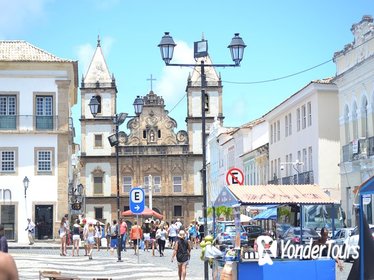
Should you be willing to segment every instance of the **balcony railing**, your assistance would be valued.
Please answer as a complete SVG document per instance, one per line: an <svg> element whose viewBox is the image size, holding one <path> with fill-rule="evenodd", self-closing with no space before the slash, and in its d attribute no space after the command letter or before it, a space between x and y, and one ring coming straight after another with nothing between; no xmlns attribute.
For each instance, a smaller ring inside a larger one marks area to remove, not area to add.
<svg viewBox="0 0 374 280"><path fill-rule="evenodd" d="M11 131L11 132L18 131L72 131L73 127L68 117L50 116L21 115L0 115L0 132Z"/></svg>
<svg viewBox="0 0 374 280"><path fill-rule="evenodd" d="M119 146L119 154L122 155L167 155L184 154L188 154L189 152L189 146L187 145L178 145L170 146L164 145L166 146Z"/></svg>
<svg viewBox="0 0 374 280"><path fill-rule="evenodd" d="M356 160L365 159L370 156L374 155L374 137L368 137L370 138L360 139L359 138L357 146L355 148L352 142L343 146L342 147L342 154L343 162L348 162Z"/></svg>
<svg viewBox="0 0 374 280"><path fill-rule="evenodd" d="M300 184L314 184L314 176L313 171L308 171L304 172L301 172L301 173L290 176L279 178L275 178L272 180L267 182L270 184L277 184L275 185L281 184L285 185Z"/></svg>

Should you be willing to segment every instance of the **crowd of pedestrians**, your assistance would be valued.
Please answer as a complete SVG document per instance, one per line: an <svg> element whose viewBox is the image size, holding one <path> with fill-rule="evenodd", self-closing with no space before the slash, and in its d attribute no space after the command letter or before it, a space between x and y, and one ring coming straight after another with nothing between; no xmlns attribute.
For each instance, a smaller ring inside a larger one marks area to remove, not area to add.
<svg viewBox="0 0 374 280"><path fill-rule="evenodd" d="M71 226L66 214L61 220L58 232L61 241L60 256L67 256L67 245L73 244L72 249L71 256L80 256L80 246L83 245L84 251L84 256L88 256L89 260L93 258L93 252L95 248L98 252L103 247L112 254L117 250L119 245L121 250L126 251L129 247L134 249L134 255L139 254L139 250L143 250L147 252L151 252L152 256L156 256L164 257L164 252L166 247L176 250L174 258L177 254L177 251L183 248L188 251L194 248L198 248L199 240L202 240L204 229L196 221L186 226L178 219L169 223L165 221L146 219L141 225L134 221L130 227L124 219L115 220L105 225L98 221L94 223L90 220L88 221L83 215L82 219L75 219ZM182 238L188 245L187 247L179 242ZM184 270L181 270L183 276Z"/></svg>

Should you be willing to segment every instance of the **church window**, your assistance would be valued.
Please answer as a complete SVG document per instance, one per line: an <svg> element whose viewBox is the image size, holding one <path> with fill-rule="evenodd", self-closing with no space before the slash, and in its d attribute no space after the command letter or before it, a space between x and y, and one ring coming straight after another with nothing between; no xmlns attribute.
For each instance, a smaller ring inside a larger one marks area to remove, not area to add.
<svg viewBox="0 0 374 280"><path fill-rule="evenodd" d="M152 187L153 193L160 193L161 191L161 177L159 176L152 176ZM149 193L149 176L145 176L144 179L145 192Z"/></svg>
<svg viewBox="0 0 374 280"><path fill-rule="evenodd" d="M182 216L182 206L180 205L175 205L174 207L174 211L173 215L174 214L173 216L180 217Z"/></svg>
<svg viewBox="0 0 374 280"><path fill-rule="evenodd" d="M205 111L209 111L209 95L207 94L205 94L205 101L204 99L205 105Z"/></svg>
<svg viewBox="0 0 374 280"><path fill-rule="evenodd" d="M123 192L125 193L129 193L132 186L132 177L130 176L124 176L123 179Z"/></svg>
<svg viewBox="0 0 374 280"><path fill-rule="evenodd" d="M174 176L173 179L173 191L176 192L182 192L182 177L180 176Z"/></svg>
<svg viewBox="0 0 374 280"><path fill-rule="evenodd" d="M98 110L98 112L96 113L101 114L101 106L102 108L101 96L97 95L96 98L99 103Z"/></svg>
<svg viewBox="0 0 374 280"><path fill-rule="evenodd" d="M158 130L158 138L161 138L161 130Z"/></svg>
<svg viewBox="0 0 374 280"><path fill-rule="evenodd" d="M94 147L102 148L101 147L103 146L102 139L102 135L100 134L95 134L94 137Z"/></svg>
<svg viewBox="0 0 374 280"><path fill-rule="evenodd" d="M143 139L147 138L146 137L146 130L143 130Z"/></svg>
<svg viewBox="0 0 374 280"><path fill-rule="evenodd" d="M94 194L103 194L103 177L99 175L95 175L94 179L93 177L94 185L94 190L93 188Z"/></svg>
<svg viewBox="0 0 374 280"><path fill-rule="evenodd" d="M103 207L94 207L95 215L95 219L103 219Z"/></svg>

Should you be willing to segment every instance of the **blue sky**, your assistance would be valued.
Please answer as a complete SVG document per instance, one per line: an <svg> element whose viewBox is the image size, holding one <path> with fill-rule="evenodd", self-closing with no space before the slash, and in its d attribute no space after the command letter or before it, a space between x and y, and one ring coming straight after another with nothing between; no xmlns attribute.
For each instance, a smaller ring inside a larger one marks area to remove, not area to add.
<svg viewBox="0 0 374 280"><path fill-rule="evenodd" d="M344 45L354 41L350 27L361 20L363 15L374 15L374 5L372 0L319 0L249 1L242 0L220 1L179 1L165 0L161 1L93 0L16 0L12 1L0 0L2 10L0 16L0 39L13 40L25 40L38 47L60 57L79 61L79 79L85 73L96 46L97 35L100 34L103 49L110 72L115 75L119 92L118 112L133 114L133 100L138 95L146 95L150 89L150 82L146 80L152 75L156 80L153 85L155 93L164 97L167 109L178 124L178 130L185 129L186 106L185 89L189 68L165 67L157 46L164 32L169 31L177 43L173 63L193 63L193 42L200 40L203 32L209 43L209 52L213 63L231 63L231 58L227 47L234 33L239 32L247 46L240 68L222 68L216 69L221 73L224 87L223 95L225 126L237 126L260 117L311 81L336 75L335 65L332 61L320 67L293 77L268 83L250 83L282 77L314 66L333 58L334 52L342 50ZM80 103L73 108L77 137L76 142L80 143Z"/></svg>

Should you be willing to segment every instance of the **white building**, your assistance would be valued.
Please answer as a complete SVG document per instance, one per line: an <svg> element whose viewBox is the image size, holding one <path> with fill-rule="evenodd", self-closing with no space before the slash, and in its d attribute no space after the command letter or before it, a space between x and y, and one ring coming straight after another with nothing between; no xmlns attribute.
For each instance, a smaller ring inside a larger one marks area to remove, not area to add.
<svg viewBox="0 0 374 280"><path fill-rule="evenodd" d="M227 173L232 168L237 168L243 172L243 184L247 185L252 184L265 184L267 181L268 157L267 153L268 131L268 124L261 118L247 123L237 128L226 128L221 126L217 120L213 125L208 140L208 155L207 159L208 165L208 205L214 202L223 187L227 185Z"/></svg>
<svg viewBox="0 0 374 280"><path fill-rule="evenodd" d="M336 65L336 76L333 81L338 85L339 91L339 107L341 148L342 154L340 168L343 206L347 214L347 222L349 226L356 224L354 203L357 203L355 194L358 186L373 175L374 169L374 117L373 113L374 103L374 31L373 17L369 16L364 16L360 22L352 26L351 30L354 37L354 41L344 47L344 49L334 54L334 61ZM368 222L373 224L373 212L372 201L364 208L367 214Z"/></svg>
<svg viewBox="0 0 374 280"><path fill-rule="evenodd" d="M77 101L77 62L59 58L24 41L0 41L0 221L5 227L5 233L8 239L20 242L28 242L26 230L27 218L31 218L38 226L36 232L36 239L51 239L57 236L57 230L62 216L68 212L68 197L67 193L69 182L73 178L71 160L73 141L73 131L71 115L71 108ZM28 189L24 188L23 180L27 177L29 181Z"/></svg>
<svg viewBox="0 0 374 280"><path fill-rule="evenodd" d="M331 82L331 78L329 79L313 81L281 103L264 116L269 124L270 137L269 142L269 161L270 165L269 170L270 183L275 184L318 184L335 200L340 201L339 160L339 144L338 107L338 95L337 86Z"/></svg>

